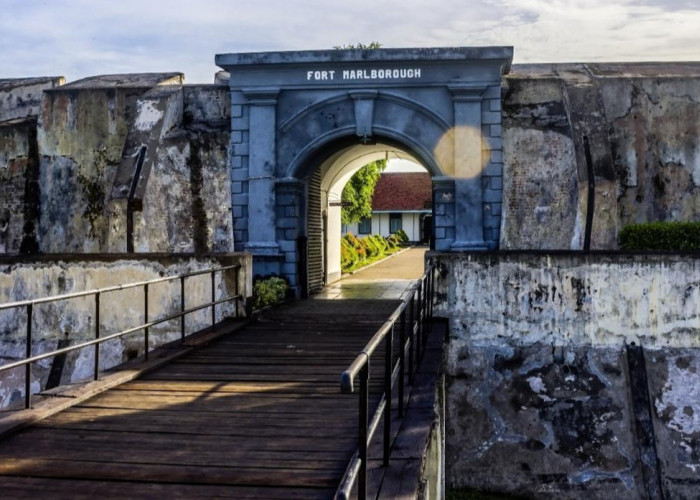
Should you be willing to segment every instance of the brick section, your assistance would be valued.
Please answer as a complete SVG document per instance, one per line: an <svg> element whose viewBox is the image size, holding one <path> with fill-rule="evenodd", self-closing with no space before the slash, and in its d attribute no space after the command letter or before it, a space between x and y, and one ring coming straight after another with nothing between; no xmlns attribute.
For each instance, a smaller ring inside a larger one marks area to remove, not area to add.
<svg viewBox="0 0 700 500"><path fill-rule="evenodd" d="M249 107L245 98L240 92L231 92L231 140L229 152L230 157L231 175L232 208L234 221L234 238L236 251L242 251L248 240L248 187L249 171L248 167L249 149Z"/></svg>

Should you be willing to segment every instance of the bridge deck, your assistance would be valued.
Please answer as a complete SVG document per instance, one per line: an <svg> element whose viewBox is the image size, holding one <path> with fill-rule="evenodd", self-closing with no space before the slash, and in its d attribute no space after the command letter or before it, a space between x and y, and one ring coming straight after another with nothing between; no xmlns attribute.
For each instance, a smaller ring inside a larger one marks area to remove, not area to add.
<svg viewBox="0 0 700 500"><path fill-rule="evenodd" d="M142 378L110 390L47 419L0 442L0 489L3 497L104 498L187 498L215 496L237 498L331 498L356 444L357 396L339 394L339 376L397 304L396 300L359 300L311 300L292 304Z"/></svg>

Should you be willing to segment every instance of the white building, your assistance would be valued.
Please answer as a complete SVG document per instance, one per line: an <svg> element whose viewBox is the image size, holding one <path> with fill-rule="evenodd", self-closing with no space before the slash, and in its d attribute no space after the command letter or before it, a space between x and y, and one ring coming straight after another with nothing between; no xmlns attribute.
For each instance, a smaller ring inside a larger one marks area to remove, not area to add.
<svg viewBox="0 0 700 500"><path fill-rule="evenodd" d="M383 173L380 178L375 189L372 202L372 215L370 219L344 226L344 233L351 232L359 237L374 234L378 234L387 237L401 229L405 231L410 241L417 242L423 241L427 243L429 235L424 234L423 225L425 217L431 214L431 176L426 172L402 172L400 173Z"/></svg>

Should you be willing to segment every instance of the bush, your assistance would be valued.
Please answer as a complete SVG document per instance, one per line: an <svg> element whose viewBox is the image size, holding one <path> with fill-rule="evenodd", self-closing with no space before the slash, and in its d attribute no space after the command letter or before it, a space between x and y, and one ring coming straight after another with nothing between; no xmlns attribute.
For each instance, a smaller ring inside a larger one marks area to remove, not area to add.
<svg viewBox="0 0 700 500"><path fill-rule="evenodd" d="M618 235L618 243L620 248L624 250L660 250L679 251L700 250L700 222L653 222L625 226Z"/></svg>
<svg viewBox="0 0 700 500"><path fill-rule="evenodd" d="M376 240L376 239L371 236L367 237L362 239L367 249L367 257L373 257L380 256L384 253L382 247Z"/></svg>
<svg viewBox="0 0 700 500"><path fill-rule="evenodd" d="M400 229L400 230L396 232L394 236L396 236L400 242L401 243L406 243L410 240L409 239L407 235L403 229Z"/></svg>
<svg viewBox="0 0 700 500"><path fill-rule="evenodd" d="M341 238L341 267L342 271L347 272L361 266L363 262L369 263L382 257L388 252L394 251L399 244L399 239L393 235L386 239L380 235L372 235L359 239L353 233L348 233Z"/></svg>
<svg viewBox="0 0 700 500"><path fill-rule="evenodd" d="M289 285L285 279L278 277L272 277L265 279L256 279L253 289L253 309L257 310L269 305L281 302L286 298L289 290Z"/></svg>
<svg viewBox="0 0 700 500"><path fill-rule="evenodd" d="M359 260L364 260L367 256L367 252L366 245L352 233L347 233L344 237L350 244L354 248L358 255Z"/></svg>

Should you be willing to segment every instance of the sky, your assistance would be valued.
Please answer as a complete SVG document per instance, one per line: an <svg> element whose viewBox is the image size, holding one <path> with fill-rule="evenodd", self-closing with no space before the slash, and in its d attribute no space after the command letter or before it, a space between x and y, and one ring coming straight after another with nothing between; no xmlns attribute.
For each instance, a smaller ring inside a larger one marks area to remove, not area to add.
<svg viewBox="0 0 700 500"><path fill-rule="evenodd" d="M700 61L700 0L353 0L349 1L323 0L0 0L0 79L39 76L64 76L69 81L100 74L177 71L185 73L186 83L212 83L217 69L213 61L217 53L326 49L352 43L378 41L385 47L433 47L501 45L514 47L514 63L629 61Z"/></svg>

